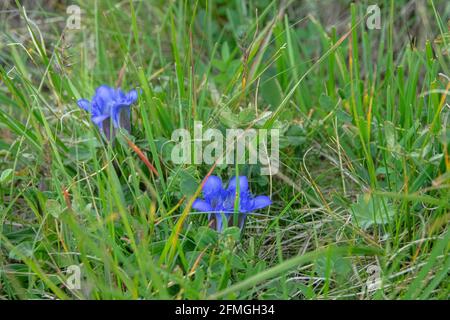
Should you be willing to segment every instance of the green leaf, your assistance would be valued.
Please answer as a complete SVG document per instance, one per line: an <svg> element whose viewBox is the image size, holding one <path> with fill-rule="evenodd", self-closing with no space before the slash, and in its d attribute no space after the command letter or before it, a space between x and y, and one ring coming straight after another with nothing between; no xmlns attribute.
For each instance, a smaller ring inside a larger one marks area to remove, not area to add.
<svg viewBox="0 0 450 320"><path fill-rule="evenodd" d="M235 128L239 126L239 122L238 115L234 114L228 107L223 107L220 112L220 116L219 119L221 123L227 127L231 128Z"/></svg>
<svg viewBox="0 0 450 320"><path fill-rule="evenodd" d="M0 178L0 185L5 185L9 183L12 179L14 174L14 170L10 168L8 168L1 173Z"/></svg>
<svg viewBox="0 0 450 320"><path fill-rule="evenodd" d="M46 208L47 212L55 218L59 218L60 214L62 213L63 209L58 201L53 199L48 199L46 202Z"/></svg>
<svg viewBox="0 0 450 320"><path fill-rule="evenodd" d="M331 111L333 108L335 103L333 102L332 98L322 93L320 97L319 98L319 102L320 106L325 110L323 111Z"/></svg>
<svg viewBox="0 0 450 320"><path fill-rule="evenodd" d="M238 227L232 226L234 227L229 227L224 229L222 233L222 237L225 239L230 239L237 242L238 241L240 240L240 230Z"/></svg>
<svg viewBox="0 0 450 320"><path fill-rule="evenodd" d="M213 245L217 243L218 237L217 232L210 228L206 226L202 226L198 228L198 232L195 236L195 240L200 250L201 249L202 249L209 245Z"/></svg>
<svg viewBox="0 0 450 320"><path fill-rule="evenodd" d="M9 259L14 260L21 260L24 258L29 258L33 256L33 247L32 242L26 241L28 242L23 242L12 248L8 255Z"/></svg>
<svg viewBox="0 0 450 320"><path fill-rule="evenodd" d="M381 202L381 198L371 195L359 195L357 202L351 205L351 211L352 217L363 229L367 229L373 225L380 225L388 223L392 221L394 217L395 212L391 204L387 202L387 200Z"/></svg>
<svg viewBox="0 0 450 320"><path fill-rule="evenodd" d="M331 256L322 256L317 259L315 264L318 275L322 277L325 277L327 273L327 268L330 268L331 271L335 273L339 276L346 276L351 270L351 265L348 259L346 259L342 256L336 255L331 254Z"/></svg>
<svg viewBox="0 0 450 320"><path fill-rule="evenodd" d="M185 171L181 171L180 176L180 190L183 195L190 196L194 195L194 194L198 187L198 184L196 180L192 175Z"/></svg>
<svg viewBox="0 0 450 320"><path fill-rule="evenodd" d="M7 170L3 170L2 174L0 176L0 186L3 185L7 185L12 179L14 175L14 170L12 169L5 169Z"/></svg>

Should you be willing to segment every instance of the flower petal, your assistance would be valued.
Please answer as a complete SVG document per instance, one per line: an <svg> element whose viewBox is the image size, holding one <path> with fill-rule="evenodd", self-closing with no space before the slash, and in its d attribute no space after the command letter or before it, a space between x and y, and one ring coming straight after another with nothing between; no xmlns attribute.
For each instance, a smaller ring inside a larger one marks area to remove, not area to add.
<svg viewBox="0 0 450 320"><path fill-rule="evenodd" d="M246 220L247 214L243 213L244 214L240 214L238 220L238 224L240 229L242 230L244 226Z"/></svg>
<svg viewBox="0 0 450 320"><path fill-rule="evenodd" d="M113 120L113 124L115 128L119 127L121 125L120 122L120 116L122 112L129 116L130 112L130 106L125 104L117 104L119 105L114 105L112 109L111 110L111 115Z"/></svg>
<svg viewBox="0 0 450 320"><path fill-rule="evenodd" d="M239 186L240 184L239 191L240 193L244 193L248 191L248 180L246 176L239 176ZM232 177L234 178L231 178L227 189L229 191L236 190L236 177Z"/></svg>
<svg viewBox="0 0 450 320"><path fill-rule="evenodd" d="M79 99L77 102L78 106L84 110L90 112L91 110L91 105L90 101L89 101L86 99Z"/></svg>
<svg viewBox="0 0 450 320"><path fill-rule="evenodd" d="M117 101L123 102L126 98L126 96L124 92L119 88L117 88L115 92L116 94Z"/></svg>
<svg viewBox="0 0 450 320"><path fill-rule="evenodd" d="M213 176L209 176L204 185L202 190L205 198L208 198L212 196L217 195L218 196L222 191L223 190L222 185L222 181L220 177L212 175Z"/></svg>
<svg viewBox="0 0 450 320"><path fill-rule="evenodd" d="M211 205L207 202L205 200L197 199L193 202L192 207L193 208L201 212L208 212L212 211Z"/></svg>
<svg viewBox="0 0 450 320"><path fill-rule="evenodd" d="M119 126L124 129L129 133L131 132L130 113L130 108L126 109L122 109L119 116Z"/></svg>
<svg viewBox="0 0 450 320"><path fill-rule="evenodd" d="M260 209L268 206L272 203L269 197L265 196L257 196L252 200L254 200L253 209L254 210Z"/></svg>
<svg viewBox="0 0 450 320"><path fill-rule="evenodd" d="M133 89L134 90L130 90L126 95L126 99L127 103L132 104L136 102L138 97L137 91Z"/></svg>
<svg viewBox="0 0 450 320"><path fill-rule="evenodd" d="M91 119L92 122L101 128L102 126L103 121L108 118L109 118L109 115L100 115L96 116L93 116Z"/></svg>
<svg viewBox="0 0 450 320"><path fill-rule="evenodd" d="M216 231L221 232L223 231L223 219L221 214L220 213L216 213L215 215L216 221Z"/></svg>
<svg viewBox="0 0 450 320"><path fill-rule="evenodd" d="M115 130L113 127L111 131L111 119L112 118L108 117L99 125L99 127L104 134L107 140L107 141L111 141L111 139L113 139L115 135Z"/></svg>
<svg viewBox="0 0 450 320"><path fill-rule="evenodd" d="M102 111L103 110L101 106L99 106L99 105L95 99L94 99L91 104L91 108L92 107L90 111L93 117L98 116L103 114Z"/></svg>
<svg viewBox="0 0 450 320"><path fill-rule="evenodd" d="M95 94L93 98L93 103L95 101L100 109L103 110L105 109L105 106L114 101L116 97L116 93L115 89L105 85L100 85L96 90Z"/></svg>

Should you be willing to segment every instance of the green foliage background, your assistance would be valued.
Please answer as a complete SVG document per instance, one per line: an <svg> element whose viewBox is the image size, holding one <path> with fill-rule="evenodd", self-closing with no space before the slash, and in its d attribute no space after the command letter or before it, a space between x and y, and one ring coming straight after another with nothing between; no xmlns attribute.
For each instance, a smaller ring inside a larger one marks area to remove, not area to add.
<svg viewBox="0 0 450 320"><path fill-rule="evenodd" d="M200 299L217 298L250 299L448 299L450 178L449 139L449 21L450 5L447 1L377 1L381 11L381 30L366 28L367 8L373 2L327 1L124 1L76 1L81 9L81 29L66 29L68 1L5 1L0 14L0 299ZM257 121L261 128L281 129L280 173L273 176L260 176L258 165L218 166L213 172L226 180L237 172L248 176L253 194L270 194L274 205L250 217L243 233L232 227L219 234L207 227L206 215L191 212L188 202L211 167L204 165L176 165L170 161L171 133L178 128L193 130L194 120L220 130L245 127ZM100 84L142 89L139 100L132 110L132 134L119 134L114 144L105 144L86 113L76 105L77 98L89 98ZM73 264L81 267L81 289L67 288L67 268ZM159 176L151 173L125 139L130 139L155 165ZM380 283L373 289L373 270L378 270Z"/></svg>

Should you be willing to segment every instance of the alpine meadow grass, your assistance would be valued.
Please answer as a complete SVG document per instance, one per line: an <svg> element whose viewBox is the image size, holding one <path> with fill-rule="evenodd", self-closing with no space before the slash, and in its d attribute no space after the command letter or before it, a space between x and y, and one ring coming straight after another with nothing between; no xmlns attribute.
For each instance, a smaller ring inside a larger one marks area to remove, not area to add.
<svg viewBox="0 0 450 320"><path fill-rule="evenodd" d="M450 2L443 0L314 1L302 0L213 0L173 1L145 0L45 1L5 0L0 5L0 299L449 299L450 189ZM181 129L190 137L183 146L173 135ZM174 161L181 153L193 161ZM237 134L229 140L228 129L237 129ZM202 135L195 134L199 122L204 127ZM250 129L265 135L248 135Z"/></svg>

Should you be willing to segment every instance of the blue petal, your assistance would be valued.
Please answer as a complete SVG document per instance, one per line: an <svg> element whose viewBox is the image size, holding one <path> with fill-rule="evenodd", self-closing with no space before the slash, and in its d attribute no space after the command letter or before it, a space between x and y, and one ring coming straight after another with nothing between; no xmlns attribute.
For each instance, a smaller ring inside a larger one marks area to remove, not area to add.
<svg viewBox="0 0 450 320"><path fill-rule="evenodd" d="M130 107L120 110L122 111L119 114L119 126L124 129L128 132L130 133L131 132L130 113Z"/></svg>
<svg viewBox="0 0 450 320"><path fill-rule="evenodd" d="M129 115L130 111L130 106L128 105L122 104L118 104L120 105L116 105L112 108L111 113L113 120L113 124L116 128L120 126L120 120L119 122L120 117L120 113L123 111L121 110L124 109L123 112L127 112Z"/></svg>
<svg viewBox="0 0 450 320"><path fill-rule="evenodd" d="M126 96L124 92L119 88L117 88L116 91L116 97L118 101L122 101L126 99Z"/></svg>
<svg viewBox="0 0 450 320"><path fill-rule="evenodd" d="M131 90L127 93L126 98L127 103L132 104L136 102L138 97L137 91L135 90Z"/></svg>
<svg viewBox="0 0 450 320"><path fill-rule="evenodd" d="M116 97L116 94L115 89L105 85L104 85L97 87L95 94L93 98L93 103L94 101L99 105L97 106L103 110L104 110L105 106L114 101Z"/></svg>
<svg viewBox="0 0 450 320"><path fill-rule="evenodd" d="M265 196L257 196L252 200L254 200L253 209L254 210L260 209L268 206L271 205L271 201L269 197Z"/></svg>
<svg viewBox="0 0 450 320"><path fill-rule="evenodd" d="M97 125L98 127L102 128L102 125L103 121L107 119L108 117L109 119L109 115L100 115L98 116L93 116L91 119L91 121Z"/></svg>
<svg viewBox="0 0 450 320"><path fill-rule="evenodd" d="M97 101L93 100L91 106L92 104L91 112L92 116L98 116L102 115L102 108L98 105Z"/></svg>
<svg viewBox="0 0 450 320"><path fill-rule="evenodd" d="M215 195L219 195L222 191L223 190L222 185L222 181L220 177L211 175L213 176L209 176L203 187L203 193L205 198L208 198Z"/></svg>
<svg viewBox="0 0 450 320"><path fill-rule="evenodd" d="M90 112L91 110L91 105L90 101L89 101L85 99L79 99L77 102L78 106L86 111Z"/></svg>
<svg viewBox="0 0 450 320"><path fill-rule="evenodd" d="M192 207L193 208L201 212L211 212L212 210L211 205L207 202L203 200L199 199L197 199L193 202Z"/></svg>
<svg viewBox="0 0 450 320"><path fill-rule="evenodd" d="M220 213L216 213L215 215L216 221L216 231L221 232L223 231L223 222L222 215Z"/></svg>
<svg viewBox="0 0 450 320"><path fill-rule="evenodd" d="M248 191L248 180L246 176L239 176L239 183L240 187L239 189L240 193L244 193ZM227 189L228 191L232 191L236 190L236 177L233 177L230 181Z"/></svg>
<svg viewBox="0 0 450 320"><path fill-rule="evenodd" d="M250 212L254 210L254 201L251 197L248 191L245 193L241 193L239 201L240 201L240 211L241 213L245 213Z"/></svg>
<svg viewBox="0 0 450 320"><path fill-rule="evenodd" d="M239 218L239 228L242 230L244 226L247 215L248 214L244 213L240 215Z"/></svg>

